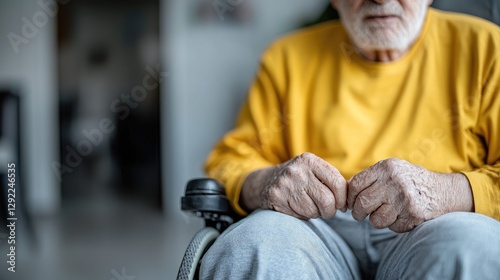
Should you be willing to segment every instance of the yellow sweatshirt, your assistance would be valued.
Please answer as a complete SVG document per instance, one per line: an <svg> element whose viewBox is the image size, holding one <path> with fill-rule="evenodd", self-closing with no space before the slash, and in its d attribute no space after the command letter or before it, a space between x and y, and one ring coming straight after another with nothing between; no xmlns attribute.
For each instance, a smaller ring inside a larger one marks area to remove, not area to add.
<svg viewBox="0 0 500 280"><path fill-rule="evenodd" d="M338 21L329 22L296 32L275 42L263 55L260 68L241 112L235 128L224 137L209 156L206 165L207 174L223 182L228 196L238 213L246 214L238 203L241 187L247 175L255 170L284 162L305 152L311 152L331 163L347 179L381 160L394 157L403 159L436 172L461 172L467 176L472 187L476 211L500 220L500 27L477 18L430 9L420 37L404 57L392 63L379 63L366 61L355 52L342 25Z"/></svg>

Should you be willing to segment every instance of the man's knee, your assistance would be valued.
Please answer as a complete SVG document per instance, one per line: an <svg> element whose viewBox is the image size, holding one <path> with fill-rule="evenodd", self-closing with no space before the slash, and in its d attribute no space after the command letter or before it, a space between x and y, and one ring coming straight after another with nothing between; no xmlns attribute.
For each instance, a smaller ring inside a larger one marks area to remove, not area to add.
<svg viewBox="0 0 500 280"><path fill-rule="evenodd" d="M256 278L264 266L276 264L276 260L285 256L279 256L284 250L285 246L291 247L302 226L303 221L272 211L259 211L252 214L229 228L221 235L207 252L202 261L201 274L203 278L211 279L252 278ZM260 261L264 262L257 265Z"/></svg>
<svg viewBox="0 0 500 280"><path fill-rule="evenodd" d="M420 235L429 240L430 243L435 245L442 244L454 245L451 249L455 248L461 250L470 250L477 251L477 249L484 246L493 250L500 250L500 246L491 246L492 242L497 241L495 244L500 244L500 223L497 221L482 215L471 213L451 213L425 223L415 229L416 235Z"/></svg>
<svg viewBox="0 0 500 280"><path fill-rule="evenodd" d="M314 232L308 227L307 222L278 212L267 210L260 210L247 217L227 230L217 239L218 243L224 244L225 249L234 246L237 251L239 247L247 250L251 248L255 249L264 248L274 248L282 246L288 246L296 244L309 238L314 238Z"/></svg>
<svg viewBox="0 0 500 280"><path fill-rule="evenodd" d="M337 244L326 245L320 236L327 235L326 230L330 231L331 236L335 236L332 230L322 221L303 221L287 215L272 211L258 211L226 230L208 251L202 261L201 273L204 277L216 279L222 277L226 279L237 278L261 278L265 279L288 278L294 278L307 279L316 277L321 278L335 279L335 274L342 279L349 279L351 274L344 256L349 253L341 253L341 245ZM328 246L334 247L339 248L337 253L333 254Z"/></svg>
<svg viewBox="0 0 500 280"><path fill-rule="evenodd" d="M439 269L448 268L449 273L453 271L455 277L469 277L478 276L483 279L493 279L495 275L499 275L500 271L500 260L498 257L500 254L500 223L492 219L482 215L470 213L451 213L438 218L422 225L422 231L427 233L428 243L426 241L428 250L425 254L438 262Z"/></svg>
<svg viewBox="0 0 500 280"><path fill-rule="evenodd" d="M500 261L498 257L500 253L500 223L486 216L470 213L451 213L421 224L412 231L401 236L387 256L388 260L379 272L379 276L383 277L394 274L405 279L405 273L409 273L418 279L443 278L460 278L465 279L476 276L482 279L493 279L493 275L500 273ZM406 268L401 271L401 265Z"/></svg>

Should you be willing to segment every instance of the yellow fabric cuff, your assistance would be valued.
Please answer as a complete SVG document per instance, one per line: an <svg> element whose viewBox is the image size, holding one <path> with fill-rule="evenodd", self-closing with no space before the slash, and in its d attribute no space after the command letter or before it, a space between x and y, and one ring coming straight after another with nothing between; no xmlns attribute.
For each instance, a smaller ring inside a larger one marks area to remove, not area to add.
<svg viewBox="0 0 500 280"><path fill-rule="evenodd" d="M476 172L460 172L468 178L470 184L472 189L475 209L475 212L481 214L491 216L492 212L490 208L491 203L487 186L489 177L485 174L483 174Z"/></svg>
<svg viewBox="0 0 500 280"><path fill-rule="evenodd" d="M247 216L248 215L247 211L246 211L240 206L239 201L240 196L243 184L246 178L251 172L250 170L250 172L246 172L244 173L240 176L239 177L235 183L234 187L233 192L229 198L232 206L236 213L243 216Z"/></svg>

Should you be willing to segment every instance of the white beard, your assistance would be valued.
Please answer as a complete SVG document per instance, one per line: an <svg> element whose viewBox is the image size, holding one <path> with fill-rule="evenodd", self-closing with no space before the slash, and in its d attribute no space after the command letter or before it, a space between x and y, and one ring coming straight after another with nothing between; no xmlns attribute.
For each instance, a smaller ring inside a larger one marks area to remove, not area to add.
<svg viewBox="0 0 500 280"><path fill-rule="evenodd" d="M339 1L338 9L341 15L341 20L351 39L356 47L367 50L406 50L416 40L420 33L424 23L427 11L427 5L426 1L420 1L421 5L416 7L412 14L405 14L403 9L397 1L391 1L386 4L381 5L370 2L361 7L359 12L355 13L349 12L345 1ZM363 19L368 15L374 14L390 14L399 16L398 21L386 24L373 22L367 22Z"/></svg>

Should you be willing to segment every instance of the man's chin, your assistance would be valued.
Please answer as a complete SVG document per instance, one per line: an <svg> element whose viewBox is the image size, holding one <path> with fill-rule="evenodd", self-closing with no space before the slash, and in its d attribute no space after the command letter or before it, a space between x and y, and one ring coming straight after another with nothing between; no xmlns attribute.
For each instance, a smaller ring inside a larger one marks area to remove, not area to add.
<svg viewBox="0 0 500 280"><path fill-rule="evenodd" d="M391 30L376 30L375 32L371 32L367 34L365 33L366 36L362 39L360 43L366 47L379 50L388 49L395 50L406 49L411 42L406 37Z"/></svg>
<svg viewBox="0 0 500 280"><path fill-rule="evenodd" d="M368 28L374 27L389 28L396 28L397 26L402 24L402 22L400 18L395 16L388 16L386 17L373 17L367 18L363 20L363 25L364 25Z"/></svg>

